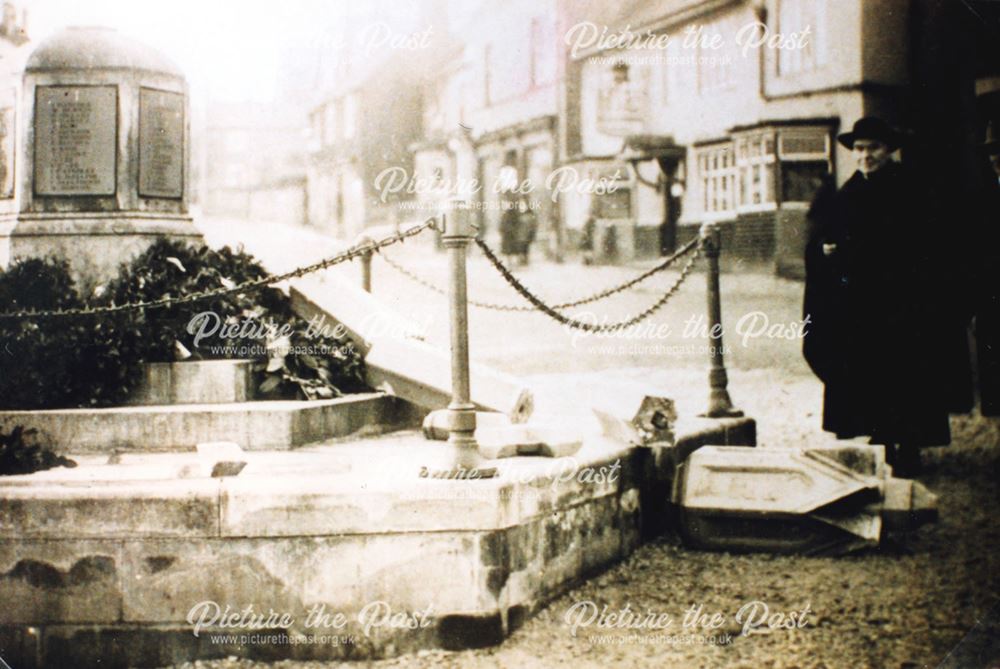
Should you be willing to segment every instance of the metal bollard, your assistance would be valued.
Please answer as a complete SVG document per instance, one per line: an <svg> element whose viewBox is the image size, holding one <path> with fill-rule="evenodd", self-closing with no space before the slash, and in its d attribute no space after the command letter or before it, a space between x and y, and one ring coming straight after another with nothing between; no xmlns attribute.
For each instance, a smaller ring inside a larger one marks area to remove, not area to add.
<svg viewBox="0 0 1000 669"><path fill-rule="evenodd" d="M374 255L372 251L367 251L361 254L361 285L364 291L370 293L372 288L372 259ZM368 233L364 232L358 236L355 245L370 243L374 241Z"/></svg>
<svg viewBox="0 0 1000 669"><path fill-rule="evenodd" d="M372 278L371 273L373 252L367 251L362 256L361 261L362 287L365 292L371 292L372 284Z"/></svg>
<svg viewBox="0 0 1000 669"><path fill-rule="evenodd" d="M444 229L442 241L449 254L450 270L450 322L451 344L452 398L448 406L449 416L449 444L453 450L454 463L451 469L440 471L422 470L421 475L434 478L483 479L495 477L497 472L496 468L484 468L481 464L485 461L479 452L475 437L476 425L475 405L471 401L469 362L467 290L466 262L468 245L475 238L476 228L472 222L469 209L464 202L459 201L444 215Z"/></svg>
<svg viewBox="0 0 1000 669"><path fill-rule="evenodd" d="M721 301L719 259L721 248L720 232L715 224L707 223L701 227L700 237L704 255L708 263L707 284L707 297L710 334L714 339L714 344L710 348L710 369L709 373L710 393L708 409L704 415L708 417L742 417L743 412L734 408L728 392L728 378L724 362L721 311Z"/></svg>

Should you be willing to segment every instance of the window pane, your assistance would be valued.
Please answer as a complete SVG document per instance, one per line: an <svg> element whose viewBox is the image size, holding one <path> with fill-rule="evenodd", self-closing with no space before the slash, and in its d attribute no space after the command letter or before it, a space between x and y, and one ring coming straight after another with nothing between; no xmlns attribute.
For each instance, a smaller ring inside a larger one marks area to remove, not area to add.
<svg viewBox="0 0 1000 669"><path fill-rule="evenodd" d="M828 172L828 163L824 161L796 161L794 162L782 162L782 187L784 202L810 202L821 184L823 179Z"/></svg>

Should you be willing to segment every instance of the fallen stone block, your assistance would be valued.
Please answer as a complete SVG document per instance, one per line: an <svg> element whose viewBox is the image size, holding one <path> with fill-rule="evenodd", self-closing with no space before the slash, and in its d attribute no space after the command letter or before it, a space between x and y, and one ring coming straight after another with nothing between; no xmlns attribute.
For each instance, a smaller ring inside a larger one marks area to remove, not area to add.
<svg viewBox="0 0 1000 669"><path fill-rule="evenodd" d="M675 438L674 428L677 418L677 412L672 399L640 393L628 394L608 399L603 407L595 407L593 411L601 425L603 436L639 446L655 443L662 445L673 445Z"/></svg>
<svg viewBox="0 0 1000 669"><path fill-rule="evenodd" d="M693 547L720 550L837 555L878 544L885 530L912 530L936 517L936 499L921 483L891 478L891 470L885 465L883 447L859 445L829 448L785 449L706 446L692 453L678 469L671 500L679 508L680 532L684 541Z"/></svg>

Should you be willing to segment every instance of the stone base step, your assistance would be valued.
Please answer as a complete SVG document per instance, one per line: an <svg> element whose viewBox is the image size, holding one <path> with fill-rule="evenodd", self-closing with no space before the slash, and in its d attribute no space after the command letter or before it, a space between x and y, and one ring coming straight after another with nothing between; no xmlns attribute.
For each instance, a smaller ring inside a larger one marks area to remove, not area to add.
<svg viewBox="0 0 1000 669"><path fill-rule="evenodd" d="M424 412L401 399L381 393L365 393L327 400L305 401L264 401L216 404L189 404L162 406L135 406L98 409L72 409L37 411L0 411L0 428L7 432L17 425L37 429L39 443L46 444L65 454L103 452L193 450L198 443L221 441L235 442L245 450L285 450L324 440L360 434L379 434L402 428L419 426Z"/></svg>

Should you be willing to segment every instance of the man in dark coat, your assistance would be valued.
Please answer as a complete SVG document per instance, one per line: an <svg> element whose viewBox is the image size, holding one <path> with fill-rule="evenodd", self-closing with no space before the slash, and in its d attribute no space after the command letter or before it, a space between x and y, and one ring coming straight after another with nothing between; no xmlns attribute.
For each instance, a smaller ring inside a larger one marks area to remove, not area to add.
<svg viewBox="0 0 1000 669"><path fill-rule="evenodd" d="M934 240L927 198L903 166L890 159L901 139L887 124L876 118L863 118L837 140L853 151L859 168L838 191L831 183L820 189L810 210L810 237L807 245L804 314L811 319L802 344L806 360L825 385L823 428L844 439L868 435L873 443L886 445L887 458L900 475L914 475L919 468L919 447L950 443L946 373L941 348L945 326L953 324L935 295L933 266Z"/></svg>
<svg viewBox="0 0 1000 669"><path fill-rule="evenodd" d="M988 184L979 216L978 249L974 249L978 258L975 279L975 326L981 413L986 416L1000 416L1000 144L992 124L988 128L988 133L985 146L995 177Z"/></svg>
<svg viewBox="0 0 1000 669"><path fill-rule="evenodd" d="M501 254L507 258L509 264L513 264L511 260L520 256L521 248L519 237L520 226L519 221L520 216L516 202L512 200L502 200L503 210L501 216L499 226L501 241Z"/></svg>

